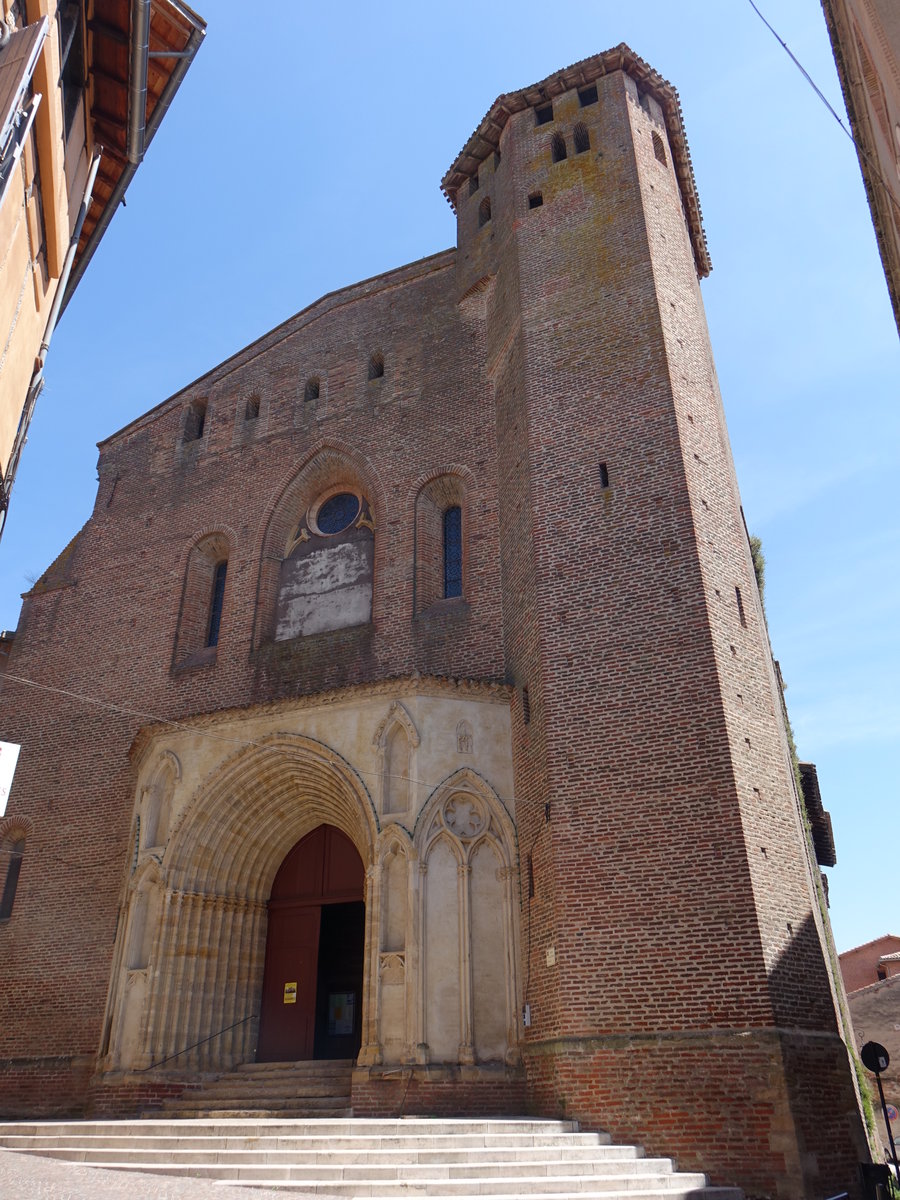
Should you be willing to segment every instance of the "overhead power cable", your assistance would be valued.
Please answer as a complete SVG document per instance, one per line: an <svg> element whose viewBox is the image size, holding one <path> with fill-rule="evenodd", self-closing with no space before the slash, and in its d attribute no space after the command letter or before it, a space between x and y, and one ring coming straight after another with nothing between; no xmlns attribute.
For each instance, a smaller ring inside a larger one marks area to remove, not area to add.
<svg viewBox="0 0 900 1200"><path fill-rule="evenodd" d="M267 743L249 738L239 738L226 735L176 720L120 705L80 692L40 682L6 672L0 672L0 682L11 681L43 691L59 695L109 711L165 726L191 735L228 743L241 748L267 748ZM407 780L411 784L416 784L434 790L442 781L431 782L408 776L389 774L387 778ZM348 764L356 774L373 778L385 778L382 772L366 771L352 764ZM514 797L499 797L505 805L522 804Z"/></svg>
<svg viewBox="0 0 900 1200"><path fill-rule="evenodd" d="M895 194L892 186L881 172L879 164L857 140L851 130L847 128L841 117L809 73L784 40L761 12L754 0L747 0L751 7L762 22L782 47L842 130L854 145L859 155L863 157L872 173L881 183L890 201L900 213L900 200Z"/></svg>

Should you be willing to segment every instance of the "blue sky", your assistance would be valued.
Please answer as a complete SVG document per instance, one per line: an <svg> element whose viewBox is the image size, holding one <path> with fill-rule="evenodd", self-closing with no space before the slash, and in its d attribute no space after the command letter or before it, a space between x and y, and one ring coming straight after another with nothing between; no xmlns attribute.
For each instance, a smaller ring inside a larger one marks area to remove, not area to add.
<svg viewBox="0 0 900 1200"><path fill-rule="evenodd" d="M96 443L324 293L450 246L456 241L452 214L438 187L440 178L495 97L624 40L679 88L714 268L703 290L748 525L765 543L769 632L783 672L800 757L817 762L824 801L833 818L839 863L830 873L833 922L839 950L900 929L895 908L900 816L895 767L900 727L900 521L897 502L900 348L853 147L746 2L738 0L552 3L422 5L407 3L278 6L277 18L229 0L195 0L209 22L208 37L54 338L47 373L0 549L0 627L16 627L20 596L90 515L95 489ZM843 107L819 0L760 0L763 10L842 114Z"/></svg>

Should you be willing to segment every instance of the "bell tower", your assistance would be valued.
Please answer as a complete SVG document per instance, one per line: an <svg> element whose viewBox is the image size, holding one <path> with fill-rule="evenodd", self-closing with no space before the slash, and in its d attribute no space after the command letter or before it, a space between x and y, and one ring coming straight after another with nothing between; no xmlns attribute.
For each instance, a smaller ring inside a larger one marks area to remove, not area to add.
<svg viewBox="0 0 900 1200"><path fill-rule="evenodd" d="M480 338L497 420L505 656L508 678L517 688L512 727L522 880L523 1055L533 1104L636 1141L755 1195L809 1196L855 1184L856 1164L866 1148L828 949L830 937L786 737L781 697L755 580L699 289L710 265L677 92L622 44L497 100L442 182L458 216L458 295Z"/></svg>

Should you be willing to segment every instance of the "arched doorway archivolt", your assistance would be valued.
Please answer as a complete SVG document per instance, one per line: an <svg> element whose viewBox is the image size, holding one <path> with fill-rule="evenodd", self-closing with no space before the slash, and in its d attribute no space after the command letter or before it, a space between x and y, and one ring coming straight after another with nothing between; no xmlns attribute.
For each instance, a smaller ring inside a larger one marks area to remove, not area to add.
<svg viewBox="0 0 900 1200"><path fill-rule="evenodd" d="M353 842L365 866L372 864L379 822L371 797L359 776L341 755L322 742L300 735L278 732L237 753L199 788L172 830L166 865L169 886L172 890L214 892L221 895L239 895L253 901L266 901L277 869L292 846L321 823L336 826Z"/></svg>
<svg viewBox="0 0 900 1200"><path fill-rule="evenodd" d="M185 1070L221 1069L254 1058L266 946L267 903L277 870L293 846L322 824L337 828L355 847L366 870L366 946L370 941L369 922L372 862L378 833L377 815L366 787L347 761L325 744L298 734L275 733L239 751L203 782L173 825L162 863L164 882L139 1022L130 1014L131 1046L114 1050L113 1061L123 1066L147 1066L177 1054L168 1069ZM363 1046L373 1034L368 1016L369 996L362 996ZM119 991L118 1006L129 1003L124 986ZM131 889L130 904L139 903L139 896Z"/></svg>

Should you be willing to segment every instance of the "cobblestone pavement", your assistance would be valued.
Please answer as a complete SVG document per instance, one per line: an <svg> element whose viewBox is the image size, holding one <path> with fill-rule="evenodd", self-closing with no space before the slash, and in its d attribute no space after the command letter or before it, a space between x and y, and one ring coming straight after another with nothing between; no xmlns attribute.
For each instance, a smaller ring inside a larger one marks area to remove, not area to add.
<svg viewBox="0 0 900 1200"><path fill-rule="evenodd" d="M0 1197L4 1200L129 1200L287 1200L316 1200L314 1194L308 1192L238 1188L187 1178L109 1170L0 1149Z"/></svg>

